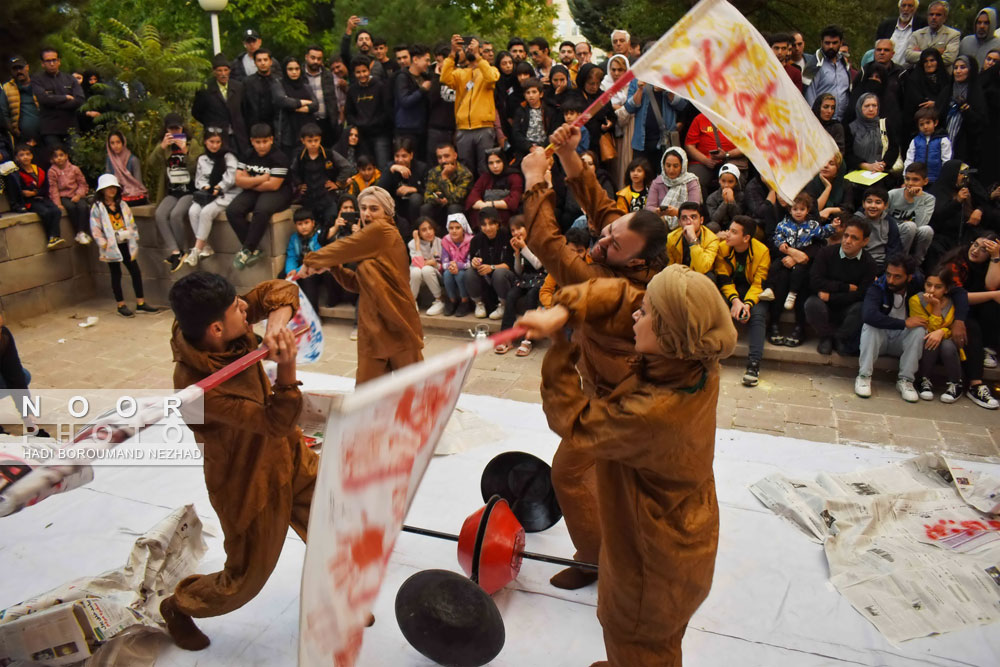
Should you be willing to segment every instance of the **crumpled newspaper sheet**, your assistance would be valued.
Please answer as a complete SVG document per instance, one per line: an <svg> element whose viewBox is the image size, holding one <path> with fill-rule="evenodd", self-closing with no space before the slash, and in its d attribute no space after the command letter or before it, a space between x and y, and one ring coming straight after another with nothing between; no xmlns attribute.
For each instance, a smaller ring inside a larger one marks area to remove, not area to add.
<svg viewBox="0 0 1000 667"><path fill-rule="evenodd" d="M830 570L830 580L852 605L890 640L896 642L1000 621L1000 478L968 469L939 454L925 454L892 465L842 474L819 473L815 480L793 480L778 472L750 486L751 492L765 505L803 530L810 539L823 544Z"/></svg>
<svg viewBox="0 0 1000 667"><path fill-rule="evenodd" d="M0 665L26 667L30 665L128 665L132 667L153 666L158 650L158 641L150 641L150 633L162 636L159 602L171 594L179 581L195 571L206 550L201 523L192 504L175 510L136 540L126 564L122 567L96 576L77 579L0 611Z"/></svg>

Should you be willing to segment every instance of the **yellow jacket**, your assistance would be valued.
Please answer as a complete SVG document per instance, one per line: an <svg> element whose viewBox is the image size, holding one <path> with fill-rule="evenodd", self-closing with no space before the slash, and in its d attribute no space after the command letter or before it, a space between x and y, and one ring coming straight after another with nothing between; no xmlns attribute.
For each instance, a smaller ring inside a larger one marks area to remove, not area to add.
<svg viewBox="0 0 1000 667"><path fill-rule="evenodd" d="M455 107L456 129L467 130L493 127L496 111L494 99L494 87L499 78L499 71L481 58L477 58L473 67L457 68L454 59L450 56L444 60L441 68L440 79L441 83L454 89L456 94Z"/></svg>
<svg viewBox="0 0 1000 667"><path fill-rule="evenodd" d="M944 337L947 339L951 338L951 327L955 318L955 310L951 303L950 299L945 298L942 304L942 315L933 315L923 302L923 295L920 293L913 295L909 301L909 315L927 319L926 329L928 333L941 329L945 331Z"/></svg>
<svg viewBox="0 0 1000 667"><path fill-rule="evenodd" d="M744 268L744 275L750 285L742 301L751 305L758 303L763 283L766 279L769 271L770 261L769 251L765 245L756 239L752 238L748 251L747 262ZM736 252L725 242L720 242L714 268L722 293L728 303L739 297L732 277L736 268Z"/></svg>
<svg viewBox="0 0 1000 667"><path fill-rule="evenodd" d="M720 242L717 236L704 225L700 228L698 244L690 246L690 253L691 259L690 268L700 273L705 274L712 270L715 264ZM668 261L668 265L682 263L683 257L683 244L686 243L683 227L678 227L668 235L666 247Z"/></svg>

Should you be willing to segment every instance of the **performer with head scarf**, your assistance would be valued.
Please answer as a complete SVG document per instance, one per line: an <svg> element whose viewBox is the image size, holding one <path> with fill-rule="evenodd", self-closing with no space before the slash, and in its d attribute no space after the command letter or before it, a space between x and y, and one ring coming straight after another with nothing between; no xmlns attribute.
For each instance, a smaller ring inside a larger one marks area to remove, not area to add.
<svg viewBox="0 0 1000 667"><path fill-rule="evenodd" d="M329 268L338 282L347 290L358 293L358 366L356 377L357 385L422 360L423 335L417 309L409 284L409 255L394 220L394 200L387 191L375 185L362 190L358 197L360 230L305 255L302 277ZM355 270L343 265L357 262Z"/></svg>
<svg viewBox="0 0 1000 667"><path fill-rule="evenodd" d="M597 486L602 534L597 615L602 623L608 660L606 664L631 667L681 665L681 642L689 619L710 591L718 542L719 516L712 469L719 384L719 361L733 352L737 334L727 307L712 281L683 265L671 265L654 277L645 290L623 279L597 279L560 289L551 310L529 312L520 322L535 336L556 334L556 342L543 362L541 390L550 427L574 447L597 459ZM634 335L635 347L631 373L610 394L599 397L584 394L576 367L580 348L566 341L561 332L565 323L574 328L585 324L618 336Z"/></svg>

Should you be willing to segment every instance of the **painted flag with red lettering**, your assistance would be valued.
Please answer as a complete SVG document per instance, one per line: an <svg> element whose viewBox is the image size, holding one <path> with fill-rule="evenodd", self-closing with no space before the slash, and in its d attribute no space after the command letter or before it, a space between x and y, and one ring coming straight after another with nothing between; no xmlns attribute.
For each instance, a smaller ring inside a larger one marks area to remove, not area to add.
<svg viewBox="0 0 1000 667"><path fill-rule="evenodd" d="M792 82L763 37L736 8L724 0L702 0L649 49L630 69L638 80L672 91L689 100L751 160L765 181L774 188L788 201L792 200L838 150L835 142L818 121L801 93Z"/></svg>
<svg viewBox="0 0 1000 667"><path fill-rule="evenodd" d="M396 540L420 482L456 404L475 356L523 333L523 329L514 328L455 349L358 387L329 414L308 524L308 540L302 578L300 609L299 665L351 667L360 652L364 626L378 594Z"/></svg>

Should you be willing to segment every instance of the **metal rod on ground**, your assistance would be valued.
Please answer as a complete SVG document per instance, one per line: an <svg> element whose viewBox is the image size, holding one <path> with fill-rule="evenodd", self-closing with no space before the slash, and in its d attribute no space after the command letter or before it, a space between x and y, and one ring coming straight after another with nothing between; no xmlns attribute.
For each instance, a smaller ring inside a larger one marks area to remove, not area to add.
<svg viewBox="0 0 1000 667"><path fill-rule="evenodd" d="M524 551L520 555L524 558L548 563L580 568L585 570L598 571L599 567L595 564L587 563L564 558ZM455 542L459 542L459 536L451 534L413 526L403 525L402 531L411 533Z"/></svg>

